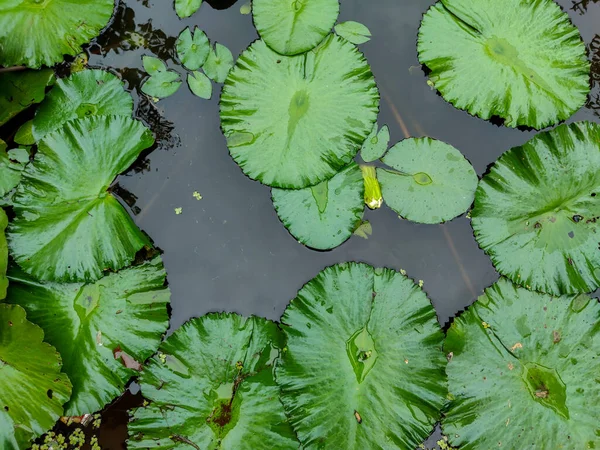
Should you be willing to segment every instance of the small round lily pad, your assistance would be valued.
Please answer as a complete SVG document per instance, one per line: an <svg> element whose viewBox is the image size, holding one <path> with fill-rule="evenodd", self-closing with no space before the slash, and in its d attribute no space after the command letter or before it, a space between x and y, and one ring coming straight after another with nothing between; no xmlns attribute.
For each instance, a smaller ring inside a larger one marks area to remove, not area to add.
<svg viewBox="0 0 600 450"><path fill-rule="evenodd" d="M313 185L330 178L350 163L371 131L377 116L379 105L379 93L368 63L355 46L331 34L320 46L305 55L290 57L280 55L269 49L262 40L255 42L241 55L226 81L221 98L221 123L231 155L249 177L270 186L288 189L298 189Z"/></svg>
<svg viewBox="0 0 600 450"><path fill-rule="evenodd" d="M304 448L309 449L328 448L358 450L381 448L397 448L414 449L429 435L438 419L447 394L445 372L446 359L441 351L443 338L433 307L423 291L404 275L388 269L376 269L365 264L346 263L327 268L304 286L282 315L281 326L287 338L287 348L276 368L276 379L281 388L281 397L288 416Z"/></svg>
<svg viewBox="0 0 600 450"><path fill-rule="evenodd" d="M329 180L324 181L312 187L296 190L272 189L272 196L274 207L280 219L292 235L301 243L309 247L320 250L327 250L337 247L350 238L357 227L361 224L364 211L364 185L360 167L353 161L349 166Z"/></svg>
<svg viewBox="0 0 600 450"><path fill-rule="evenodd" d="M259 34L269 47L283 55L295 55L309 51L319 44L331 30L335 23L339 14L339 0L291 0L287 1L259 0L252 0L252 10L254 23Z"/></svg>
<svg viewBox="0 0 600 450"><path fill-rule="evenodd" d="M550 449L591 449L599 447L600 399L599 379L600 367L600 304L586 295L555 297L530 291L516 286L505 279L501 279L454 321L448 332L444 347L449 359L447 369L451 401L447 407L442 426L451 444L465 450L500 448L515 449L529 448Z"/></svg>
<svg viewBox="0 0 600 450"><path fill-rule="evenodd" d="M201 30L195 27L193 35L189 27L188 27L179 34L176 44L177 55L184 67L191 71L196 71L204 64L211 50L210 43L205 33Z"/></svg>
<svg viewBox="0 0 600 450"><path fill-rule="evenodd" d="M468 0L440 0L425 14L419 31L418 42L419 61L431 70L429 77L431 82L444 98L458 108L485 119L498 116L505 120L505 125L510 127L527 126L539 129L568 118L584 104L589 90L590 64L586 56L586 48L577 29L559 5L552 0L525 1L521 0L483 0L475 2Z"/></svg>
<svg viewBox="0 0 600 450"><path fill-rule="evenodd" d="M551 131L541 133L523 145L509 150L500 157L482 179L476 193L472 221L475 237L481 247L491 258L497 270L518 284L534 290L559 295L565 293L590 292L600 286L600 252L599 248L600 194L600 126L593 123L582 122L559 126Z"/></svg>
<svg viewBox="0 0 600 450"><path fill-rule="evenodd" d="M385 203L402 217L415 222L431 224L444 222L452 219L463 213L471 206L477 186L478 178L472 166L457 149L446 143L429 138L410 138L402 141L392 147L381 160L394 170L377 169L377 175L380 182Z"/></svg>

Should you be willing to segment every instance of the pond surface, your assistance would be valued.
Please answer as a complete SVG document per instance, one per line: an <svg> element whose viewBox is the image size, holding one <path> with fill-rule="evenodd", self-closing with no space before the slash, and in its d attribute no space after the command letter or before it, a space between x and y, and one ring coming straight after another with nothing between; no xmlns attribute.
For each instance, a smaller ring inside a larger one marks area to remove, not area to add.
<svg viewBox="0 0 600 450"><path fill-rule="evenodd" d="M138 117L147 122L159 138L157 148L138 162L132 170L119 178L120 194L129 205L139 227L149 234L162 252L172 294L171 332L189 319L213 311L232 311L247 315L254 314L277 320L300 287L326 266L345 261L363 261L373 265L406 270L409 277L424 281L424 290L432 300L442 326L474 300L499 277L475 241L468 219L464 216L442 225L420 225L401 220L388 208L365 213L373 228L373 235L367 240L355 236L331 252L315 252L297 243L279 221L270 200L270 189L246 178L229 155L219 124L217 89L211 101L195 98L184 85L171 97L154 104L136 95L144 75L141 65L142 54L154 54L168 61L171 68L184 73L178 65L173 64L175 39L184 27L198 25L211 39L227 46L236 57L257 37L250 15L240 15L241 0L228 9L218 10L205 3L191 19L179 20L170 0L129 0L120 2L113 25L90 46L90 66L111 68L121 75L136 99ZM343 0L339 21L354 20L364 23L374 33L371 41L361 46L375 74L382 98L379 125L389 124L392 144L406 137L429 136L454 145L469 159L480 176L505 150L529 140L536 132L504 128L457 110L431 90L416 57L416 36L422 15L436 0L382 1ZM600 3L595 0L559 0L583 36L594 62L590 103L569 120L600 120ZM129 395L106 410L100 436L102 448L124 449L126 408L140 399ZM211 1L216 6L225 7L232 2ZM192 195L196 191L203 195L200 201ZM176 216L174 208L182 208L182 214Z"/></svg>

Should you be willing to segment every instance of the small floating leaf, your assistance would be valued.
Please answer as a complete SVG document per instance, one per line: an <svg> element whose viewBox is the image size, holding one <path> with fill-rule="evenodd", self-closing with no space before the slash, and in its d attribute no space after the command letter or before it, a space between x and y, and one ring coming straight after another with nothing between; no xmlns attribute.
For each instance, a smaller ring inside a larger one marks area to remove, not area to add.
<svg viewBox="0 0 600 450"><path fill-rule="evenodd" d="M214 50L211 48L203 68L204 71L209 78L218 83L222 83L225 82L226 78L234 64L234 59L230 50L226 47L216 42Z"/></svg>
<svg viewBox="0 0 600 450"><path fill-rule="evenodd" d="M368 239L372 234L372 232L373 232L371 223L368 221L363 221L359 226L354 232L353 234L360 237L364 239Z"/></svg>
<svg viewBox="0 0 600 450"><path fill-rule="evenodd" d="M147 55L142 55L142 62L144 69L149 75L153 75L162 72L167 71L167 67L165 63L159 58Z"/></svg>
<svg viewBox="0 0 600 450"><path fill-rule="evenodd" d="M148 239L136 226L130 217L113 195L107 191L116 175L126 170L136 159L142 151L154 144L152 133L139 122L123 116L102 116L86 118L68 122L61 128L49 134L39 142L35 160L26 166L21 183L14 197L14 209L16 216L9 228L9 242L13 258L28 273L41 280L65 281L94 281L100 278L106 269L118 270L129 264L142 247L150 244Z"/></svg>
<svg viewBox="0 0 600 450"><path fill-rule="evenodd" d="M5 234L5 230L8 225L8 219L4 210L0 208L0 301L4 299L6 296L8 284L8 280L6 274L8 263L8 248Z"/></svg>
<svg viewBox="0 0 600 450"><path fill-rule="evenodd" d="M252 10L252 3L253 2L249 1L245 3L240 7L240 13L244 15L246 15L251 14Z"/></svg>
<svg viewBox="0 0 600 450"><path fill-rule="evenodd" d="M404 218L419 223L441 223L452 219L463 213L471 206L478 181L477 175L471 165L459 151L450 145L430 138L410 138L400 142L390 149L382 161L396 171L378 169L377 171L386 204Z"/></svg>
<svg viewBox="0 0 600 450"><path fill-rule="evenodd" d="M384 125L378 133L378 126L376 122L370 135L367 137L362 145L361 152L361 158L366 162L372 162L382 157L388 148L390 137L389 129L387 125Z"/></svg>
<svg viewBox="0 0 600 450"><path fill-rule="evenodd" d="M540 291L558 295L564 293L589 292L600 286L600 257L598 228L600 216L600 126L592 123L580 122L568 125L562 125L551 131L541 133L522 146L513 148L502 155L482 180L476 193L472 219L472 224L478 244L491 258L497 270L518 284Z"/></svg>
<svg viewBox="0 0 600 450"><path fill-rule="evenodd" d="M518 0L495 1L483 0L475 3L470 0L441 0L429 9L424 17L419 31L418 44L419 61L431 70L430 79L444 98L458 108L485 119L498 116L504 119L507 127L528 126L539 129L566 119L583 105L589 92L590 64L587 59L585 46L578 31L560 6L552 0L541 0L533 2Z"/></svg>
<svg viewBox="0 0 600 450"><path fill-rule="evenodd" d="M192 36L189 26L180 33L176 43L177 56L186 69L193 71L200 69L205 62L211 50L210 43L205 33L196 27L195 28Z"/></svg>
<svg viewBox="0 0 600 450"><path fill-rule="evenodd" d="M152 97L160 99L168 97L174 94L178 90L182 83L180 76L178 73L172 70L162 70L156 72L147 79L144 82L141 87L142 92Z"/></svg>
<svg viewBox="0 0 600 450"><path fill-rule="evenodd" d="M19 184L21 178L21 174L26 164L15 159L17 156L11 149L11 152L6 152L6 143L0 139L0 198L5 196L7 194Z"/></svg>
<svg viewBox="0 0 600 450"><path fill-rule="evenodd" d="M113 273L92 284L78 284L40 283L14 267L9 273L10 288L6 302L21 305L26 311L29 319L44 330L46 341L55 347L64 358L63 370L73 382L73 395L65 406L65 416L77 416L99 410L122 393L128 380L134 376L139 365L154 353L168 327L168 306L170 295L169 289L164 286L166 274L159 256L154 260Z"/></svg>
<svg viewBox="0 0 600 450"><path fill-rule="evenodd" d="M330 35L318 48L304 55L293 57L282 56L269 49L263 41L254 42L241 56L226 81L221 98L221 123L226 138L243 133L253 137L246 145L234 146L228 144L231 155L249 177L272 187L297 189L313 185L330 178L349 164L372 129L378 112L379 94L374 78L364 57L353 45L334 35Z"/></svg>
<svg viewBox="0 0 600 450"><path fill-rule="evenodd" d="M335 23L339 14L339 0L294 0L284 1L262 0L253 0L252 10L254 19L254 23L260 36L270 48L282 55L295 55L307 52L319 44L331 30Z"/></svg>
<svg viewBox="0 0 600 450"><path fill-rule="evenodd" d="M364 188L361 172L356 163L352 162L349 166L329 180L312 187L296 190L272 189L272 195L273 203L280 219L293 236L301 243L312 248L322 250L331 249L340 245L350 237L362 219L364 208L363 198Z"/></svg>
<svg viewBox="0 0 600 450"><path fill-rule="evenodd" d="M151 359L141 375L139 381L143 395L150 401L149 405L136 410L129 425L128 449L171 448L221 449L226 450L255 449L298 450L298 443L285 415L279 396L279 390L273 378L273 366L283 345L282 337L275 323L258 317L244 318L235 314L213 313L186 323L161 345L157 356Z"/></svg>
<svg viewBox="0 0 600 450"><path fill-rule="evenodd" d="M46 87L54 83L55 78L53 70L47 69L39 71L9 72L0 74L0 125L2 125L22 111L34 104L39 103L44 99Z"/></svg>
<svg viewBox="0 0 600 450"><path fill-rule="evenodd" d="M369 29L364 25L360 23L353 21L347 21L337 24L335 27L335 32L341 37L356 45L362 44L369 41L371 38L371 33Z"/></svg>
<svg viewBox="0 0 600 450"><path fill-rule="evenodd" d="M175 0L175 9L177 14L181 19L189 17L193 15L200 7L202 3L202 0Z"/></svg>
<svg viewBox="0 0 600 450"><path fill-rule="evenodd" d="M212 96L212 84L210 79L204 74L200 72L196 71L197 72L189 73L187 79L188 85L192 93L197 96L204 99L210 99Z"/></svg>
<svg viewBox="0 0 600 450"><path fill-rule="evenodd" d="M583 311L576 312L569 307L573 296L556 298L517 287L504 278L485 291L485 301L478 300L456 319L449 329L444 351L452 356L447 367L449 387L452 398L445 413L442 426L452 445L467 450L498 448L500 441L502 448L524 448L524 443L535 443L536 448L550 449L569 448L575 449L594 448L600 444L598 425L600 421L600 391L598 387L600 335L598 325L600 318L600 304L595 300L588 303Z"/></svg>
<svg viewBox="0 0 600 450"><path fill-rule="evenodd" d="M281 388L281 397L288 416L304 448L328 448L358 450L381 448L383 443L389 448L414 449L429 435L438 419L447 394L445 372L446 359L441 350L443 338L433 307L421 289L405 276L388 269L376 269L364 264L346 263L327 268L302 288L283 314L281 321L287 340L287 350L276 367L276 379Z"/></svg>
<svg viewBox="0 0 600 450"><path fill-rule="evenodd" d="M24 123L17 131L14 137L15 143L22 145L33 145L37 142L33 135L33 119Z"/></svg>
<svg viewBox="0 0 600 450"><path fill-rule="evenodd" d="M51 428L63 413L63 405L71 396L71 384L67 376L61 372L61 357L54 347L44 342L44 333L40 328L27 320L25 316L25 310L19 306L0 303L0 358L2 373L0 380L0 441L3 450L24 450L29 447L32 440L40 436Z"/></svg>

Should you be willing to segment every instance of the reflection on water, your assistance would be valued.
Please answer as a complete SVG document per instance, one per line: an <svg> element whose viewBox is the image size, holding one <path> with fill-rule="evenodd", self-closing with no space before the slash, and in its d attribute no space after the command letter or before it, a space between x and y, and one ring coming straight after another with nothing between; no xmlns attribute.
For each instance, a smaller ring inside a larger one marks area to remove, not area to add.
<svg viewBox="0 0 600 450"><path fill-rule="evenodd" d="M596 34L588 46L589 57L591 61L591 76L590 81L592 90L591 91L586 104L586 107L593 111L596 116L600 117L600 35Z"/></svg>
<svg viewBox="0 0 600 450"><path fill-rule="evenodd" d="M598 3L600 0L576 0L578 1L573 1L573 5L572 5L571 9L580 13L580 14L584 14L587 10L589 5L592 4Z"/></svg>

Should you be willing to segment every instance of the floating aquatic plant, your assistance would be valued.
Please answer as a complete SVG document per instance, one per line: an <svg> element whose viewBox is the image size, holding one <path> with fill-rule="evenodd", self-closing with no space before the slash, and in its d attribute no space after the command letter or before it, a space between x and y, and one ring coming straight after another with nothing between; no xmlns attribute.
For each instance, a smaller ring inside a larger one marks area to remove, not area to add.
<svg viewBox="0 0 600 450"><path fill-rule="evenodd" d="M46 88L54 83L55 79L53 70L42 70L40 71L10 72L0 74L0 125L4 124L12 118L32 105L40 102L44 99Z"/></svg>
<svg viewBox="0 0 600 450"><path fill-rule="evenodd" d="M334 29L337 34L341 37L356 45L362 44L369 41L371 38L371 33L369 29L364 25L360 23L353 21L348 21L337 24Z"/></svg>
<svg viewBox="0 0 600 450"><path fill-rule="evenodd" d="M9 282L6 276L8 261L8 247L5 235L5 231L8 224L8 218L6 214L2 208L0 208L0 301L6 297L7 290Z"/></svg>
<svg viewBox="0 0 600 450"><path fill-rule="evenodd" d="M175 9L178 16L183 19L191 16L199 9L202 4L202 0L175 0Z"/></svg>
<svg viewBox="0 0 600 450"><path fill-rule="evenodd" d="M210 99L212 96L212 92L213 90L211 81L204 73L197 71L188 74L187 82L191 92L195 95L201 98L206 99Z"/></svg>
<svg viewBox="0 0 600 450"><path fill-rule="evenodd" d="M234 64L234 59L230 50L221 44L216 43L213 49L210 50L203 68L206 75L215 82L221 83L225 82L226 78Z"/></svg>
<svg viewBox="0 0 600 450"><path fill-rule="evenodd" d="M389 144L390 136L388 125L384 125L380 130L376 122L371 132L365 140L360 151L361 158L367 162L372 162L382 157L387 150Z"/></svg>
<svg viewBox="0 0 600 450"><path fill-rule="evenodd" d="M150 77L145 80L141 87L142 92L152 97L160 99L173 95L178 90L182 83L180 75L176 72L167 68L166 64L158 58L145 55L143 57L143 64L144 68Z"/></svg>
<svg viewBox="0 0 600 450"><path fill-rule="evenodd" d="M177 40L176 45L177 56L185 68L191 71L195 71L201 68L204 64L211 51L211 47L208 38L204 32L196 27L194 29L193 35L189 27L186 27L180 34Z"/></svg>
<svg viewBox="0 0 600 450"><path fill-rule="evenodd" d="M7 146L4 141L0 140L0 198L6 195L17 186L20 181L22 172L27 161L28 163L29 155L26 149L14 149L6 151Z"/></svg>

